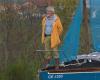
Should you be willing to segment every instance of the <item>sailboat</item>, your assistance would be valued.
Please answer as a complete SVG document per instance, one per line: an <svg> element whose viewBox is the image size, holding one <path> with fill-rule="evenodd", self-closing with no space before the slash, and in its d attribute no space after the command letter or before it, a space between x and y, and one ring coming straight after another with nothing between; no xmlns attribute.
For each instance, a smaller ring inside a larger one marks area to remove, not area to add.
<svg viewBox="0 0 100 80"><path fill-rule="evenodd" d="M90 9L89 21L91 34L92 36L92 41L94 52L92 52L87 55L83 54L85 55L78 55L80 39L80 31L83 18L83 0L80 0L78 7L76 8L76 12L72 21L70 25L69 24L69 29L65 36L63 43L59 50L61 51L59 52L60 58L60 63L59 70L55 70L55 67L51 66L53 67L49 67L46 69L40 70L39 73L39 79L42 80L100 80L100 34L99 36L100 30L100 0L87 0L89 1L88 5Z"/></svg>

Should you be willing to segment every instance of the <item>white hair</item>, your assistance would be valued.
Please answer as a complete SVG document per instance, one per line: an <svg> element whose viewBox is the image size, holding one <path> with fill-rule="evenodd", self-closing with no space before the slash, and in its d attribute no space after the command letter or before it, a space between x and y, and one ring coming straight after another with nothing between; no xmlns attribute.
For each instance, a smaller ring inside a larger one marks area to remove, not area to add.
<svg viewBox="0 0 100 80"><path fill-rule="evenodd" d="M48 6L46 9L46 11L51 11L55 13L55 10L53 6Z"/></svg>

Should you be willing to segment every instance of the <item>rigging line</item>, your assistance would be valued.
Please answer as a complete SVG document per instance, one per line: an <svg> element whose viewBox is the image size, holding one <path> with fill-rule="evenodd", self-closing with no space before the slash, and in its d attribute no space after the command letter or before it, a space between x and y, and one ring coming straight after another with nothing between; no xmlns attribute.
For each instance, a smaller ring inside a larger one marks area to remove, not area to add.
<svg viewBox="0 0 100 80"><path fill-rule="evenodd" d="M57 52L63 52L63 50L36 50L36 52L50 52L48 51L53 52L59 51Z"/></svg>

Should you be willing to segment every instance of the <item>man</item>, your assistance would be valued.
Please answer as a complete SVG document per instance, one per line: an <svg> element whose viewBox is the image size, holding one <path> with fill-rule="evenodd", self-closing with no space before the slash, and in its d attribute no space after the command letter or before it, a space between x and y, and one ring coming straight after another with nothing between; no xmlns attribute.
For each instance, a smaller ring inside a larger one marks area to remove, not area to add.
<svg viewBox="0 0 100 80"><path fill-rule="evenodd" d="M45 48L45 61L44 62L45 68L47 68L49 63L50 63L50 60L52 59L52 55L55 59L55 61L57 68L59 65L59 58L58 49L57 48L60 43L61 43L60 38L61 34L62 36L63 29L60 19L55 13L54 7L50 6L49 5L46 9L46 14L43 18L42 23L42 43L44 44ZM53 53L50 51L52 48L53 52Z"/></svg>

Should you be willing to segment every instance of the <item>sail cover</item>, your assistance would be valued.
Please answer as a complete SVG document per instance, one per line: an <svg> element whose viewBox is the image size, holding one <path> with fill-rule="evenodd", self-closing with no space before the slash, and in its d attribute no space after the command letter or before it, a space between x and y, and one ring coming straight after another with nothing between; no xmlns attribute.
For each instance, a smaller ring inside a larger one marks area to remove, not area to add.
<svg viewBox="0 0 100 80"><path fill-rule="evenodd" d="M69 29L65 36L62 46L61 45L60 50L62 50L62 51L58 53L60 53L59 56L60 54L60 58L61 64L63 62L70 61L76 59L78 51L79 51L80 36L80 31L83 15L83 0L80 0L79 4L76 9L75 14L71 23L69 26Z"/></svg>
<svg viewBox="0 0 100 80"><path fill-rule="evenodd" d="M100 0L90 0L90 27L92 35L92 37L93 49L98 52L100 52Z"/></svg>

